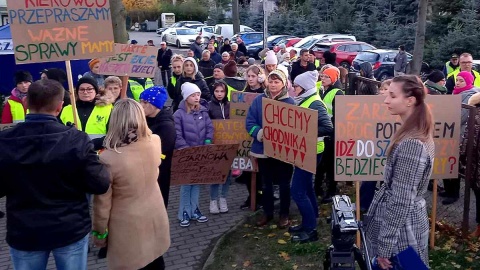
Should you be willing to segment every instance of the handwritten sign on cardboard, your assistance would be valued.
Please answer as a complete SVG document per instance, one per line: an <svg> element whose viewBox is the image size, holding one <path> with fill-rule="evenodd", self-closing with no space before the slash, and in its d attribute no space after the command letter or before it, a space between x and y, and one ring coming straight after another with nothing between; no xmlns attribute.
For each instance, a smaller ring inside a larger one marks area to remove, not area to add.
<svg viewBox="0 0 480 270"><path fill-rule="evenodd" d="M232 163L237 153L239 144L213 145L214 144L194 147L191 147L174 151L172 164L171 179L171 185L209 184L221 184L225 183L227 177Z"/></svg>
<svg viewBox="0 0 480 270"><path fill-rule="evenodd" d="M245 120L241 119L229 119L227 120L212 120L214 127L214 144L233 144L238 143L239 145L236 156L232 164L232 169L236 169L244 171L258 171L257 165L254 159L250 157L250 153L252 142L252 138L246 131L245 124Z"/></svg>
<svg viewBox="0 0 480 270"><path fill-rule="evenodd" d="M86 59L113 55L113 33L109 0L100 0L38 1L7 0L7 4L14 47L15 60L17 64L58 61L78 59Z"/></svg>
<svg viewBox="0 0 480 270"><path fill-rule="evenodd" d="M104 75L125 76L135 77L152 78L155 76L155 70L157 66L156 58L157 58L158 49L154 46L123 44L116 44L114 46L114 56L101 58L100 61L100 65L98 74Z"/></svg>
<svg viewBox="0 0 480 270"><path fill-rule="evenodd" d="M230 118L235 119L245 119L247 115L249 108L256 97L262 94L254 93L235 91L233 91L231 95L230 102Z"/></svg>
<svg viewBox="0 0 480 270"><path fill-rule="evenodd" d="M388 148L391 144L394 135L401 125L400 118L391 114L384 102L384 97L378 96L336 96L335 125L335 181L377 181L383 179L383 173L386 162ZM429 95L426 100L434 118L434 128L435 158L432 177L436 179L457 178L458 174L459 143L460 135L461 96L457 95L451 96Z"/></svg>
<svg viewBox="0 0 480 270"><path fill-rule="evenodd" d="M307 171L314 173L316 172L316 149L318 129L318 112L314 110L304 108L265 98L262 99L263 122L263 134L264 150L266 155L273 158L292 164Z"/></svg>

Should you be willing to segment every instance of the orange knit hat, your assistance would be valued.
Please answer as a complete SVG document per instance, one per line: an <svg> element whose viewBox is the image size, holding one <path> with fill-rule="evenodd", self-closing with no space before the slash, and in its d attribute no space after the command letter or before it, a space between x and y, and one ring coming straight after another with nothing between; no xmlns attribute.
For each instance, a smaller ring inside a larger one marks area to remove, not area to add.
<svg viewBox="0 0 480 270"><path fill-rule="evenodd" d="M338 81L340 73L339 69L335 67L330 67L326 69L323 72L321 72L331 78L332 84Z"/></svg>
<svg viewBox="0 0 480 270"><path fill-rule="evenodd" d="M88 64L90 69L92 69L95 65L95 64L99 63L100 60L97 58L90 60Z"/></svg>

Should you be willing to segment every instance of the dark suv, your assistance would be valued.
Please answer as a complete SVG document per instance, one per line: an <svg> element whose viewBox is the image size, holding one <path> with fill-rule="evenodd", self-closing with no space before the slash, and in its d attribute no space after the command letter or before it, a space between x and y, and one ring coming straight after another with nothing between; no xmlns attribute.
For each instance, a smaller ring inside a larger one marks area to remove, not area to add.
<svg viewBox="0 0 480 270"><path fill-rule="evenodd" d="M368 62L372 65L374 72L374 76L377 80L382 81L394 77L394 59L398 52L399 51L393 50L375 49L377 50L370 50L359 52L353 61L352 70L356 71L360 71L360 64L364 62ZM426 76L426 75L430 73L430 68L427 63L423 62L420 74L423 80ZM409 64L412 59L412 55L408 53L407 54Z"/></svg>

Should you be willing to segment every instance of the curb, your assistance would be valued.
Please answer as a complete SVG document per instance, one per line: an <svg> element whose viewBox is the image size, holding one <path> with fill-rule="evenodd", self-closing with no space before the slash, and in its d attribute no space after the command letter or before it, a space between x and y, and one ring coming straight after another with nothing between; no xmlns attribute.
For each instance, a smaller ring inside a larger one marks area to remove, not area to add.
<svg viewBox="0 0 480 270"><path fill-rule="evenodd" d="M227 231L221 236L220 237L215 244L210 254L201 269L204 270L214 262L215 256L216 255L214 255L217 250L219 245L223 242L224 238L228 235L242 226L250 217L254 216L257 212L253 212L249 215L247 215L242 219L234 226Z"/></svg>

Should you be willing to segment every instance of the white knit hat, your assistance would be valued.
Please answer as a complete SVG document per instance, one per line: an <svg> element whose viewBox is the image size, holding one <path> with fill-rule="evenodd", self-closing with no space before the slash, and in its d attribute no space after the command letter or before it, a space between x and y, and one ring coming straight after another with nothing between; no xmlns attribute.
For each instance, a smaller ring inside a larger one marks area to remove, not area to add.
<svg viewBox="0 0 480 270"><path fill-rule="evenodd" d="M276 56L274 52L275 51L267 51L266 54L265 65L274 65L278 64L278 61Z"/></svg>
<svg viewBox="0 0 480 270"><path fill-rule="evenodd" d="M314 70L315 71L308 71L301 74L296 77L294 81L294 85L297 85L301 87L305 90L309 90L315 88L316 88L316 84L318 80L318 71Z"/></svg>
<svg viewBox="0 0 480 270"><path fill-rule="evenodd" d="M199 93L201 93L201 91L197 85L189 82L185 82L181 87L181 93L184 100L185 100L191 95L198 92Z"/></svg>

